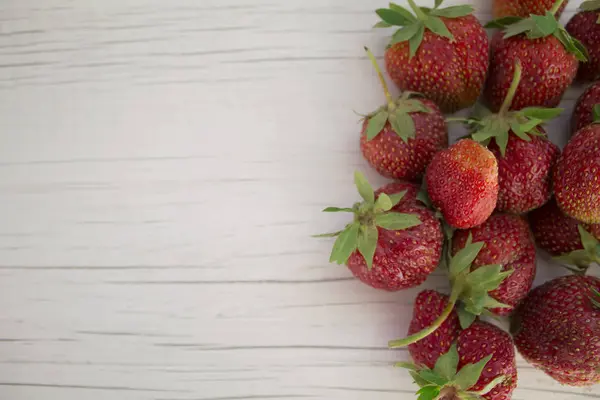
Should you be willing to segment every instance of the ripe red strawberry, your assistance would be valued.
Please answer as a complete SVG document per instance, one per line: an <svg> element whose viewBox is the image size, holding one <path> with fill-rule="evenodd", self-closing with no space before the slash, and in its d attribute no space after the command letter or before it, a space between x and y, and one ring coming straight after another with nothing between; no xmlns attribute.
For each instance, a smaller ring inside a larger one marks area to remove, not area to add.
<svg viewBox="0 0 600 400"><path fill-rule="evenodd" d="M560 149L549 140L540 124L559 115L563 109L552 109L529 107L520 111L509 111L512 100L521 81L521 63L517 61L513 81L501 108L497 114L493 114L482 106L478 109L480 114L466 120L473 133L471 138L485 145L494 154L498 162L499 188L497 211L521 214L540 207L550 199L552 193L551 172L560 153Z"/></svg>
<svg viewBox="0 0 600 400"><path fill-rule="evenodd" d="M456 318L458 318L461 327L465 329L472 325L480 314L493 314L498 308L510 308L510 305L501 303L491 296L491 293L500 293L516 292L511 288L506 288L504 292L497 291L514 270L504 270L501 264L473 266L473 262L486 244L482 242L472 243L472 238L470 234L463 246L450 260L448 268L452 289L449 297L431 292L423 292L419 297L415 306L413 317L409 330L409 337L389 342L391 348L409 346L417 362L431 366L428 362L428 358L419 354L429 349L434 356L445 350L456 333ZM521 266L511 265L516 268L518 277L529 279L521 270L531 269L529 266ZM490 246L493 246L486 257L497 251L497 245L492 239ZM525 264L530 261L524 259ZM509 295L505 296L512 301ZM507 240L512 240L507 236Z"/></svg>
<svg viewBox="0 0 600 400"><path fill-rule="evenodd" d="M573 112L571 125L573 134L582 128L592 123L594 119L594 107L600 104L600 82L597 82L589 87L579 98ZM600 116L600 108L598 112Z"/></svg>
<svg viewBox="0 0 600 400"><path fill-rule="evenodd" d="M385 55L387 69L392 79L402 91L413 91L421 93L438 104L443 112L453 112L473 105L482 91L489 63L489 40L480 22L472 14L473 8L467 5L439 8L441 1L436 1L435 9L417 7L413 0L408 0L415 15L400 6L390 2L390 9L378 9L377 13L382 20L376 27L385 27L398 26L402 27L393 36Z"/></svg>
<svg viewBox="0 0 600 400"><path fill-rule="evenodd" d="M539 15L543 15L552 8L555 2L554 0L493 0L493 14L494 18L500 18L504 17L515 16L524 18L528 17L532 14ZM556 13L557 17L561 15L567 5L568 0L565 0Z"/></svg>
<svg viewBox="0 0 600 400"><path fill-rule="evenodd" d="M536 271L536 255L535 246L526 218L509 214L494 214L483 224L469 230L459 230L455 232L452 242L452 253L455 254L465 247L471 234L472 240L485 243L485 245L473 262L471 269L476 271L478 267L486 265L496 264L501 266L501 270L505 272L512 271L510 275L503 280L499 287L489 293L490 297L509 307L493 308L492 312L498 315L507 315L511 313L516 305L525 297L532 287Z"/></svg>
<svg viewBox="0 0 600 400"><path fill-rule="evenodd" d="M582 12L575 14L566 26L567 31L575 38L579 40L587 49L589 56L589 62L580 64L577 79L581 81L592 81L600 79L600 0L590 0L584 2L581 6Z"/></svg>
<svg viewBox="0 0 600 400"><path fill-rule="evenodd" d="M527 361L563 384L575 386L586 386L600 383L600 312L600 279L589 276L572 275L557 278L534 289L519 307L512 321L511 328L517 349Z"/></svg>
<svg viewBox="0 0 600 400"><path fill-rule="evenodd" d="M467 229L481 224L490 216L496 206L498 194L498 166L495 156L488 150L473 140L465 139L456 143L448 149L438 152L433 158L427 169L425 179L429 196L434 207L440 210L448 224L460 229Z"/></svg>
<svg viewBox="0 0 600 400"><path fill-rule="evenodd" d="M514 17L504 18L490 22L487 27L503 28L503 32L497 33L493 40L490 72L484 93L486 100L494 111L499 110L509 90L513 76L516 59L520 60L523 66L523 79L512 102L512 109L517 110L532 106L554 107L558 105L564 93L575 78L579 61L586 61L585 49L581 43L571 37L552 15L563 0L558 0L551 11L544 16L534 15L525 19Z"/></svg>
<svg viewBox="0 0 600 400"><path fill-rule="evenodd" d="M570 140L557 162L553 177L556 202L564 213L584 223L593 224L600 223L600 112L598 112L596 122L581 129Z"/></svg>
<svg viewBox="0 0 600 400"><path fill-rule="evenodd" d="M337 237L329 261L341 264L346 264L355 276L365 283L375 288L392 291L419 286L437 266L441 256L443 237L440 223L433 212L416 198L420 188L414 184L403 182L390 183L375 192L361 173L357 172L355 176L355 182L359 192L364 201L356 203L352 208L326 208L324 212L348 212L354 215L354 221L346 226L344 230L332 234L320 235L326 237Z"/></svg>
<svg viewBox="0 0 600 400"><path fill-rule="evenodd" d="M456 340L461 330L457 312L453 309L449 316L440 326L436 331L434 335L429 335L421 340L409 345L408 349L413 359L417 365L433 368L437 359L448 351L450 347ZM444 311L448 304L449 298L448 296L432 290L425 290L420 292L415 301L413 312L413 316L408 331L408 335L413 335L430 326Z"/></svg>
<svg viewBox="0 0 600 400"><path fill-rule="evenodd" d="M428 99L418 97L415 93L407 92L394 101L389 92L383 76L372 53L366 49L378 74L386 96L388 104L380 108L365 118L360 140L362 153L369 163L382 175L390 178L414 181L420 179L423 175L434 154L439 150L448 146L448 133L443 115L435 103Z"/></svg>
<svg viewBox="0 0 600 400"><path fill-rule="evenodd" d="M600 224L584 224L564 214L559 208L554 199L542 207L532 212L528 215L531 228L539 247L545 250L560 261L573 265L573 269L579 272L585 272L592 262L600 263Z"/></svg>
<svg viewBox="0 0 600 400"><path fill-rule="evenodd" d="M397 366L409 369L412 376L421 389L416 393L420 395L419 399L442 399L446 400L465 399L509 400L517 384L517 372L514 345L510 335L495 326L485 322L478 321L466 329L461 331L456 342L451 345L446 353L440 356L436 354L434 367L430 367L416 364L401 362ZM421 354L421 358L426 356Z"/></svg>

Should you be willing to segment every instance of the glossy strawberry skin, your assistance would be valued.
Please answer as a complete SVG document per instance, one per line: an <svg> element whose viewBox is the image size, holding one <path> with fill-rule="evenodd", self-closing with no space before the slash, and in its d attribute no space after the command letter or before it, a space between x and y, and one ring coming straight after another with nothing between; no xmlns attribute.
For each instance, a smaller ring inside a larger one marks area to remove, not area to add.
<svg viewBox="0 0 600 400"><path fill-rule="evenodd" d="M546 11L550 11L556 0L493 0L493 15L495 19L498 18L510 16L516 16L525 18L530 16L531 14L538 15L544 15ZM561 15L568 3L568 0L566 0L556 13L558 17Z"/></svg>
<svg viewBox="0 0 600 400"><path fill-rule="evenodd" d="M439 357L448 352L451 346L457 339L461 329L457 313L454 309L450 315L434 333L415 343L408 346L408 349L415 363L420 366L425 366L431 369ZM408 335L412 335L430 326L436 318L440 316L448 303L449 297L433 290L425 290L420 292L416 299L413 311L413 316L408 331Z"/></svg>
<svg viewBox="0 0 600 400"><path fill-rule="evenodd" d="M567 31L575 38L582 42L588 51L589 57L588 62L580 64L577 75L577 79L584 82L589 82L600 79L600 24L597 23L600 15L600 10L595 11L586 11L575 14L566 26Z"/></svg>
<svg viewBox="0 0 600 400"><path fill-rule="evenodd" d="M512 306L511 308L497 308L490 310L496 314L504 316L510 314L514 308L527 294L532 287L536 271L536 258L535 245L526 219L517 215L507 214L494 214L480 226L467 230L459 230L455 232L452 244L452 251L454 255L465 246L469 236L472 235L473 242L484 242L485 245L472 264L472 270L484 265L498 264L502 265L503 271L514 270L495 291L490 292L490 296L502 303Z"/></svg>
<svg viewBox="0 0 600 400"><path fill-rule="evenodd" d="M534 366L542 370L561 383L574 386L585 386L600 383L600 372L597 368L600 363L600 310L594 307L590 299L591 287L600 290L600 279L589 276L570 275L554 279L534 289L519 307L513 319L511 328L517 348L523 357Z"/></svg>
<svg viewBox="0 0 600 400"><path fill-rule="evenodd" d="M573 112L571 125L573 134L593 122L593 108L596 104L600 104L600 82L597 82L586 89L586 90L579 98Z"/></svg>
<svg viewBox="0 0 600 400"><path fill-rule="evenodd" d="M487 400L511 400L512 393L517 385L517 370L514 344L509 334L497 327L486 322L476 321L468 328L462 331L458 336L459 370L466 365L475 363L493 353L492 359L486 365L477 383L469 390L474 391L480 391L490 382L498 376L504 376L508 379L498 385L489 393L482 397Z"/></svg>
<svg viewBox="0 0 600 400"><path fill-rule="evenodd" d="M552 187L551 178L553 168L560 153L560 149L546 138L543 128L538 127L544 136L531 136L531 141L525 141L510 132L505 154L503 157L495 141L491 142L488 148L496 157L498 162L499 184L499 192L496 210L500 212L508 212L516 214L523 214L540 207L548 201L552 194Z"/></svg>
<svg viewBox="0 0 600 400"><path fill-rule="evenodd" d="M576 75L579 63L573 54L567 52L561 42L553 36L532 40L527 39L524 35L503 39L504 32L497 32L492 41L492 54L489 74L484 95L492 110L498 112L507 94L513 78L516 59L520 59L522 66L522 79L511 106L512 111L531 106L556 107L559 103L564 93L572 83Z"/></svg>
<svg viewBox="0 0 600 400"><path fill-rule="evenodd" d="M583 249L580 234L578 229L578 225L582 225L586 230L600 241L600 224L591 225L582 223L566 215L561 211L553 198L544 206L530 213L528 217L533 234L539 247L546 251L553 256L560 256L574 251Z"/></svg>
<svg viewBox="0 0 600 400"><path fill-rule="evenodd" d="M415 181L421 179L427 166L436 152L448 146L448 134L443 114L433 101L426 99L419 99L432 112L428 113L410 113L415 125L415 137L409 139L405 143L392 128L388 121L383 130L373 139L367 141L366 132L368 120L364 121L360 142L362 153L365 158L381 175L393 179Z"/></svg>
<svg viewBox="0 0 600 400"><path fill-rule="evenodd" d="M429 196L434 206L441 211L446 221L451 225L460 229L467 229L482 224L492 213L497 204L498 192L498 164L493 154L483 146L469 139L465 139L456 143L448 149L438 152L433 158L427 169L425 178Z"/></svg>
<svg viewBox="0 0 600 400"><path fill-rule="evenodd" d="M579 130L570 140L557 162L554 172L554 189L557 203L564 213L580 221L590 224L600 223L600 124L593 124Z"/></svg>
<svg viewBox="0 0 600 400"><path fill-rule="evenodd" d="M487 35L480 22L472 15L453 19L441 18L455 38L454 42L433 33L426 29L422 43L414 57L409 57L409 42L402 42L394 45L387 50L385 56L386 67L391 78L402 91L413 91L421 93L438 104L443 112L449 113L469 107L475 103L481 93L489 64L489 43Z"/></svg>
<svg viewBox="0 0 600 400"><path fill-rule="evenodd" d="M357 251L352 254L347 262L347 266L354 275L363 282L377 289L393 291L419 286L437 266L441 256L443 240L443 235L440 223L433 212L416 199L419 188L416 184L404 182L396 182L387 185L376 191L376 198L380 193L393 194L408 191L404 197L393 211L418 215L422 223L417 226L402 231L391 231L378 227L379 237L372 268L368 270L364 257Z"/></svg>

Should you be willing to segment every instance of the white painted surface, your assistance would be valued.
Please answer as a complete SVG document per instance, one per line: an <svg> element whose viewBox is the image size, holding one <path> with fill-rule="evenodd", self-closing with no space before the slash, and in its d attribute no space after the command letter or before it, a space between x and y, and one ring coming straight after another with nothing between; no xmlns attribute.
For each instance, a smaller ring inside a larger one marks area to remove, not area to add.
<svg viewBox="0 0 600 400"><path fill-rule="evenodd" d="M347 269L326 264L331 242L311 239L309 235L341 226L343 217L320 215L322 206L351 204L356 198L351 175L359 167L377 184L385 182L366 166L359 153L357 116L351 110L371 111L384 100L361 47L367 44L381 56L388 32L369 29L376 20L373 9L386 3L361 0L168 0L1 0L0 7L0 385L0 400L65 399L181 400L288 399L412 399L414 389L406 373L391 368L391 362L408 357L406 352L386 349L387 340L404 335L417 289L394 294L375 291L352 279ZM520 385L514 399L600 399L600 389L565 389L520 361ZM567 118L551 128L552 137L562 145L566 139ZM556 266L540 263L539 282L563 272ZM446 288L442 273L435 273L424 287ZM489 20L489 1L481 1L477 15ZM580 90L573 89L564 103L569 110ZM566 19L580 2L571 3Z"/></svg>

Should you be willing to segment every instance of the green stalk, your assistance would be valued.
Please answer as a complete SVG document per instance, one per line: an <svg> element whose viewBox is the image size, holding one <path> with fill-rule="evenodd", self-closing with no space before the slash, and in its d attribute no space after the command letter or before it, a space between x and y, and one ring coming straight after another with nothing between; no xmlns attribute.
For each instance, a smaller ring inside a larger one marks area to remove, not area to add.
<svg viewBox="0 0 600 400"><path fill-rule="evenodd" d="M364 47L365 50L374 67L374 68L378 75L379 79L384 91L385 96L387 100L389 109L393 109L395 106L394 101L389 91L386 81L374 55L372 53L367 47Z"/></svg>
<svg viewBox="0 0 600 400"><path fill-rule="evenodd" d="M431 334L440 327L443 323L449 316L453 310L456 303L456 299L451 298L448 304L439 317L428 327L417 333L402 339L391 341L387 344L391 348L399 348L404 347L417 342L423 339Z"/></svg>
<svg viewBox="0 0 600 400"><path fill-rule="evenodd" d="M515 63L514 73L512 82L510 87L506 96L499 112L500 115L505 115L509 111L510 107L515 96L522 76L522 68L521 63L518 58Z"/></svg>
<svg viewBox="0 0 600 400"><path fill-rule="evenodd" d="M556 14L564 2L564 0L556 0L556 1L550 11L553 15L557 15Z"/></svg>

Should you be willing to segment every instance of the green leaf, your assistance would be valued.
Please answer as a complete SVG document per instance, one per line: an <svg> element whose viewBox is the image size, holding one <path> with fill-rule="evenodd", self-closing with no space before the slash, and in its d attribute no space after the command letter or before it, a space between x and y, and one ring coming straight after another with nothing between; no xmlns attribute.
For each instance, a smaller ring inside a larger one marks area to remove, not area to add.
<svg viewBox="0 0 600 400"><path fill-rule="evenodd" d="M389 195L390 198L392 203L392 208L399 204L402 199L403 199L407 192L406 190L402 192Z"/></svg>
<svg viewBox="0 0 600 400"><path fill-rule="evenodd" d="M484 307L489 309L492 308L513 308L510 305L502 303L488 295L485 299Z"/></svg>
<svg viewBox="0 0 600 400"><path fill-rule="evenodd" d="M521 124L515 119L514 119L510 121L511 129L513 133L514 134L521 139L528 142L532 140L531 139L527 133L523 132L523 129Z"/></svg>
<svg viewBox="0 0 600 400"><path fill-rule="evenodd" d="M594 11L600 9L600 0L591 0L587 1L584 1L581 5L581 10L586 11Z"/></svg>
<svg viewBox="0 0 600 400"><path fill-rule="evenodd" d="M395 10L382 8L376 10L377 15L385 22L391 25L396 26L405 26L413 22L415 17L411 20L407 18L402 13Z"/></svg>
<svg viewBox="0 0 600 400"><path fill-rule="evenodd" d="M350 208L344 208L332 207L328 207L324 209L323 212L354 212L354 209Z"/></svg>
<svg viewBox="0 0 600 400"><path fill-rule="evenodd" d="M502 271L502 265L485 265L479 267L470 273L468 275L466 279L468 284L473 286L478 285L482 285L486 283L495 280Z"/></svg>
<svg viewBox="0 0 600 400"><path fill-rule="evenodd" d="M354 178L355 184L361 197L369 204L374 204L375 199L374 198L374 193L373 189L365 177L361 172L357 171L356 170Z"/></svg>
<svg viewBox="0 0 600 400"><path fill-rule="evenodd" d="M474 321L475 321L477 317L478 316L474 314L467 311L464 307L465 306L461 304L458 308L457 312L459 319L460 325L462 329L466 329L471 326Z"/></svg>
<svg viewBox="0 0 600 400"><path fill-rule="evenodd" d="M593 121L596 122L600 122L600 104L596 104L593 108Z"/></svg>
<svg viewBox="0 0 600 400"><path fill-rule="evenodd" d="M575 55L578 60L583 62L587 61L587 51L585 47L577 40L572 37L564 28L561 28L556 31L553 34L563 45L567 51Z"/></svg>
<svg viewBox="0 0 600 400"><path fill-rule="evenodd" d="M412 38L417 34L422 27L422 22L415 22L405 27L400 29L395 32L390 43L392 46L398 43L410 40Z"/></svg>
<svg viewBox="0 0 600 400"><path fill-rule="evenodd" d="M407 369L411 371L417 371L417 368L415 364L410 362L398 362L394 364L395 367Z"/></svg>
<svg viewBox="0 0 600 400"><path fill-rule="evenodd" d="M457 368L459 361L459 356L456 344L453 344L450 348L448 352L444 354L439 357L435 364L434 371L436 374L444 378L449 381L454 377L457 372Z"/></svg>
<svg viewBox="0 0 600 400"><path fill-rule="evenodd" d="M345 264L352 253L357 249L358 241L358 236L360 225L359 223L353 223L341 232L334 245L330 258L330 262L336 262L339 264Z"/></svg>
<svg viewBox="0 0 600 400"><path fill-rule="evenodd" d="M364 258L367 264L369 270L372 268L374 255L377 247L378 237L378 230L376 226L367 226L361 228L359 233L358 240L358 249L361 254Z"/></svg>
<svg viewBox="0 0 600 400"><path fill-rule="evenodd" d="M384 21L380 21L374 25L373 28L388 28L394 26Z"/></svg>
<svg viewBox="0 0 600 400"><path fill-rule="evenodd" d="M476 384L480 377L483 370L488 362L493 358L491 354L474 364L470 364L466 365L458 372L454 381L459 388L463 390L467 390Z"/></svg>
<svg viewBox="0 0 600 400"><path fill-rule="evenodd" d="M576 268L567 268L579 273L584 273L590 265L594 260L594 258L590 257L590 253L588 251L580 249L581 250L575 250L569 253L563 254L559 256L553 257L553 259L559 262L568 264L576 266Z"/></svg>
<svg viewBox="0 0 600 400"><path fill-rule="evenodd" d="M482 242L477 242L466 246L458 252L456 254L451 260L449 269L451 277L455 277L462 272L468 269L486 243Z"/></svg>
<svg viewBox="0 0 600 400"><path fill-rule="evenodd" d="M504 38L507 39L527 32L535 29L535 22L531 19L523 19L512 24L507 26L504 30Z"/></svg>
<svg viewBox="0 0 600 400"><path fill-rule="evenodd" d="M399 110L394 114L390 116L389 120L393 130L406 144L410 138L415 138L416 130L413 118L409 114L402 111L403 110Z"/></svg>
<svg viewBox="0 0 600 400"><path fill-rule="evenodd" d="M418 400L433 400L437 398L440 393L440 388L435 386L425 386L420 389L417 393L419 395Z"/></svg>
<svg viewBox="0 0 600 400"><path fill-rule="evenodd" d="M504 157L506 152L507 144L508 146L509 135L507 134L502 134L494 137L495 140L500 150L502 156Z"/></svg>
<svg viewBox="0 0 600 400"><path fill-rule="evenodd" d="M489 393L497 386L503 383L507 378L506 376L502 375L495 378L491 381L481 390L477 392L475 392L476 395L483 396Z"/></svg>
<svg viewBox="0 0 600 400"><path fill-rule="evenodd" d="M375 220L376 225L385 229L390 230L403 230L422 224L418 216L413 214L409 214L392 212L388 212L388 213L376 215Z"/></svg>
<svg viewBox="0 0 600 400"><path fill-rule="evenodd" d="M546 121L553 119L559 116L564 110L563 108L554 108L532 107L528 107L523 109L518 113L522 113L525 117L538 119Z"/></svg>
<svg viewBox="0 0 600 400"><path fill-rule="evenodd" d="M381 193L378 197L375 203L375 211L378 212L385 211L389 211L393 206L391 198L386 194L385 193Z"/></svg>
<svg viewBox="0 0 600 400"><path fill-rule="evenodd" d="M591 254L595 254L599 241L589 232L581 225L578 225L578 229L583 247L587 251Z"/></svg>
<svg viewBox="0 0 600 400"><path fill-rule="evenodd" d="M432 203L429 196L427 191L426 188L422 188L417 194L416 199L422 202L425 206L430 207L432 206Z"/></svg>
<svg viewBox="0 0 600 400"><path fill-rule="evenodd" d="M414 371L409 371L409 373L414 380L415 383L420 387L429 385L430 383L419 376L418 372Z"/></svg>
<svg viewBox="0 0 600 400"><path fill-rule="evenodd" d="M367 125L366 134L367 141L369 141L376 137L384 128L387 122L389 115L387 111L381 111L374 115L375 116L370 117Z"/></svg>
<svg viewBox="0 0 600 400"><path fill-rule="evenodd" d="M577 39L573 37L571 37L572 42L575 48L575 51L573 52L578 60L582 62L587 62L590 58L589 52L588 51L586 47Z"/></svg>
<svg viewBox="0 0 600 400"><path fill-rule="evenodd" d="M600 309L600 292L599 292L593 287L591 287L590 290L591 290L591 294L589 298L593 305L595 307L599 309Z"/></svg>
<svg viewBox="0 0 600 400"><path fill-rule="evenodd" d="M414 113L418 112L427 113L431 113L431 110L421 101L417 99L408 99L410 100L405 100L399 103L398 109L406 113Z"/></svg>
<svg viewBox="0 0 600 400"><path fill-rule="evenodd" d="M447 27L442 20L438 17L434 16L430 16L429 18L424 21L425 26L431 31L436 34L447 38L453 41L454 37L450 32Z"/></svg>
<svg viewBox="0 0 600 400"><path fill-rule="evenodd" d="M510 25L512 25L518 22L523 20L523 17L509 16L508 17L504 17L493 20L489 22L485 25L485 28L490 29L502 29Z"/></svg>
<svg viewBox="0 0 600 400"><path fill-rule="evenodd" d="M313 235L311 236L314 238L330 238L339 236L343 231L337 231L339 232L321 234Z"/></svg>
<svg viewBox="0 0 600 400"><path fill-rule="evenodd" d="M436 385L443 386L447 383L448 383L448 380L443 378L444 377L439 376L434 372L432 370L426 369L422 369L424 370L419 371L419 376L428 382L432 383Z"/></svg>
<svg viewBox="0 0 600 400"><path fill-rule="evenodd" d="M480 103L476 103L472 110L471 114L471 118L475 119L480 120L492 114L492 112L486 107L482 104Z"/></svg>
<svg viewBox="0 0 600 400"><path fill-rule="evenodd" d="M520 124L520 131L524 133L528 133L529 132L534 128L538 126L543 123L543 120L535 118L531 118L526 122L522 124Z"/></svg>
<svg viewBox="0 0 600 400"><path fill-rule="evenodd" d="M443 0L435 0L435 6L433 7L438 8L443 2Z"/></svg>
<svg viewBox="0 0 600 400"><path fill-rule="evenodd" d="M469 15L474 11L473 7L469 5L460 5L458 6L452 6L441 9L435 9L429 14L440 17L453 18L457 18Z"/></svg>
<svg viewBox="0 0 600 400"><path fill-rule="evenodd" d="M390 2L389 4L389 8L394 11L400 14L407 20L411 23L417 20L417 19L410 11L403 7L394 3Z"/></svg>
<svg viewBox="0 0 600 400"><path fill-rule="evenodd" d="M410 58L411 58L416 55L417 52L423 40L424 34L424 28L425 30L423 23L419 22L419 28L416 34L409 39Z"/></svg>
<svg viewBox="0 0 600 400"><path fill-rule="evenodd" d="M540 37L544 37L550 35L558 29L559 25L556 19L553 14L547 12L545 16L531 15L531 17L534 21L537 29L541 35Z"/></svg>

